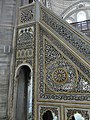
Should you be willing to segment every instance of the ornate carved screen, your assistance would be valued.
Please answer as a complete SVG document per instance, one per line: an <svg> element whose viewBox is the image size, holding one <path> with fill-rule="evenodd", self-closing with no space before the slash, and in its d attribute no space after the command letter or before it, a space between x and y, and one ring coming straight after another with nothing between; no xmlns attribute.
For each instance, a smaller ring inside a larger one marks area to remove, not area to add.
<svg viewBox="0 0 90 120"><path fill-rule="evenodd" d="M74 116L78 113L83 119L88 120L90 119L90 52L90 41L81 33L76 30L67 23L61 19L59 18L53 13L49 10L43 6L37 1L36 2L36 3L20 8L19 17L19 22L16 35L16 41L15 62L15 66L14 71L15 71L23 64L30 66L32 68L33 78L33 103L32 101L33 107L33 116L32 120L43 120L43 116L47 116L48 118L48 114L52 116L51 119L56 120L72 120ZM15 79L14 81L14 94L16 91L17 86L17 82ZM14 96L14 103L16 98Z"/></svg>

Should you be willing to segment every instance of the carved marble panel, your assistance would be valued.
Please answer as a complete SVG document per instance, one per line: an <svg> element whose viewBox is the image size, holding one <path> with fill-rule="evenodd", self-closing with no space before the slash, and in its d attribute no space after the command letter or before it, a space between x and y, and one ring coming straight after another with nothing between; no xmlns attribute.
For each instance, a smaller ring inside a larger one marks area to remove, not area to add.
<svg viewBox="0 0 90 120"><path fill-rule="evenodd" d="M45 46L44 44L45 48L44 47L45 51L45 64L46 62L47 64L47 60L50 59L51 59L51 60L48 65L46 64L44 65L47 66L43 69L45 69L45 85L52 91L56 92L60 92L63 93L61 92L73 91L71 90L75 89L77 83L77 79L78 75L77 74L77 70L76 70L74 65L67 60L66 60L64 56L53 47L55 46L50 45L50 43L45 39L44 38ZM53 55L56 50L58 54ZM48 50L48 54L47 52ZM57 57L54 57L55 56ZM55 59L52 59L53 58Z"/></svg>
<svg viewBox="0 0 90 120"><path fill-rule="evenodd" d="M30 6L20 8L19 15L19 24L20 24L33 21L35 20L35 4L31 4L33 5L28 5Z"/></svg>
<svg viewBox="0 0 90 120"><path fill-rule="evenodd" d="M82 38L84 37L79 35L80 33L78 34L64 23L64 22L61 21L63 20L58 19L48 12L43 8L41 6L41 18L42 22L43 22L53 29L53 30L59 34L63 39L74 47L77 51L83 55L85 59L90 60L90 42L86 42L85 38Z"/></svg>
<svg viewBox="0 0 90 120"><path fill-rule="evenodd" d="M39 116L39 120L42 120L43 116L44 113L49 110L50 111L51 111L53 118L53 119L58 120L60 120L60 108L55 106L51 106L45 105L46 106L42 105L39 105L39 109L38 107L39 111L39 114L38 112ZM56 118L58 119L55 119Z"/></svg>
<svg viewBox="0 0 90 120"><path fill-rule="evenodd" d="M90 101L90 84L89 80L87 76L90 76L90 73L87 67L81 63L79 59L78 59L67 49L56 39L44 30L41 28L40 27L40 32L39 37L40 35L38 50L39 48L38 55L38 73L39 87L38 89L39 93L38 99L45 100L63 100L67 101L71 100L80 101ZM83 69L84 68L86 69ZM87 72L84 72L85 71Z"/></svg>
<svg viewBox="0 0 90 120"><path fill-rule="evenodd" d="M17 66L23 63L29 63L31 66L33 62L34 53L35 43L34 45L35 40L34 42L35 38L35 25L31 25L33 26L29 26L21 27L19 30L18 28L17 37L16 52L16 66Z"/></svg>
<svg viewBox="0 0 90 120"><path fill-rule="evenodd" d="M89 111L90 113L89 109L79 108L70 108L66 107L65 110L65 118L63 119L68 120L72 120L72 117L75 117L73 118L77 117L77 120L89 120L90 116L89 118Z"/></svg>

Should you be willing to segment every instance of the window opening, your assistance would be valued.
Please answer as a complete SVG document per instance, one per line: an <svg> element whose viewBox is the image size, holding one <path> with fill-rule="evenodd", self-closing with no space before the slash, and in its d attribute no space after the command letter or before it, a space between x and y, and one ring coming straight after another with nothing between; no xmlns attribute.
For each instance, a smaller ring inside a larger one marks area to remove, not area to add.
<svg viewBox="0 0 90 120"><path fill-rule="evenodd" d="M85 120L85 119L82 115L77 112L77 113L74 114L75 120Z"/></svg>
<svg viewBox="0 0 90 120"><path fill-rule="evenodd" d="M83 11L81 11L77 13L77 22L84 21L86 20L86 13Z"/></svg>

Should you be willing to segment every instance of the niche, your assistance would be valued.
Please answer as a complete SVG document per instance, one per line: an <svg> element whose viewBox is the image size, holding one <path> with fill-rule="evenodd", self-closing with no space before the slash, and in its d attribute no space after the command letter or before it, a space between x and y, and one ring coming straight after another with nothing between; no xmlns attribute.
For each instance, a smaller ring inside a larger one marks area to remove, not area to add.
<svg viewBox="0 0 90 120"><path fill-rule="evenodd" d="M74 114L74 116L75 120L85 120L85 119L81 114L77 112L77 113Z"/></svg>
<svg viewBox="0 0 90 120"><path fill-rule="evenodd" d="M26 65L22 65L18 70L16 80L17 78L18 83L17 88L17 98L16 103L17 101L16 106L16 120L31 120L32 118L32 82L31 71L30 67L29 67Z"/></svg>
<svg viewBox="0 0 90 120"><path fill-rule="evenodd" d="M32 3L33 1L34 0L29 0L29 3Z"/></svg>
<svg viewBox="0 0 90 120"><path fill-rule="evenodd" d="M73 116L72 115L71 120L75 120L75 117Z"/></svg>
<svg viewBox="0 0 90 120"><path fill-rule="evenodd" d="M50 110L46 111L43 115L43 120L53 120L53 116L51 111Z"/></svg>

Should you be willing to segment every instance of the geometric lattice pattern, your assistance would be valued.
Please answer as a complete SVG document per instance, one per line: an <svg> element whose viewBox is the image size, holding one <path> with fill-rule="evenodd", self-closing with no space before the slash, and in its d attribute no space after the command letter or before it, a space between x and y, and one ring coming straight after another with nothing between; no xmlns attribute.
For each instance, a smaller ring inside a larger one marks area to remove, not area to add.
<svg viewBox="0 0 90 120"><path fill-rule="evenodd" d="M90 83L88 78L83 75L83 71L82 73L77 67L76 64L73 63L72 60L71 61L66 53L65 55L64 49L59 49L62 48L62 45L59 46L60 42L55 39L45 31L41 28L40 36L39 47L39 60L38 67L39 83L39 94L38 99L50 100L54 99L55 100L70 100L85 101L89 101L90 99ZM87 93L86 95L83 93ZM67 49L66 51L68 51Z"/></svg>
<svg viewBox="0 0 90 120"><path fill-rule="evenodd" d="M86 61L88 62L86 63L90 63L90 41L83 37L83 39L77 32L73 32L72 28L69 28L68 24L67 26L65 22L64 24L61 19L57 19L56 15L54 18L53 14L48 13L50 12L47 13L44 8L41 7L41 17L42 23L46 25L51 29L55 31L62 39L63 37L63 40L61 41L63 41L68 45L72 46L73 50ZM83 61L81 64L81 61L78 61L75 56L71 55L73 54L68 52L69 51L63 51L67 53L67 54L70 58L71 59L73 60L71 61L75 63L76 62L78 67L88 76L89 79L90 77L90 69L89 67L85 67L85 65L83 65ZM56 44L58 43L53 43Z"/></svg>
<svg viewBox="0 0 90 120"><path fill-rule="evenodd" d="M64 92L90 92L90 83L86 80L88 79L83 78L85 77L83 76L79 73L79 76L77 71L77 69L76 71L75 65L70 62L71 61L66 60L64 56L53 47L55 46L50 45L50 43L45 39L45 62L46 64L48 60L49 61L49 65L45 64L46 68L45 73L45 83L48 88L52 91L61 93ZM52 56L54 56L53 58L52 60Z"/></svg>
<svg viewBox="0 0 90 120"><path fill-rule="evenodd" d="M56 54L56 59L54 60L53 58L53 62L50 63L52 64L47 65L46 69L45 67L46 71L45 76L46 76L45 80L46 84L52 91L59 92L63 92L72 91L72 89L74 89L77 82L77 72L74 66L68 61L58 52L58 54ZM46 48L45 51L48 51L48 54L50 50L50 53L52 53L51 56L50 55L48 56L47 57L49 60L50 58L51 57L52 60L52 55L54 50L55 52L55 48L51 46L52 49L49 49L50 46L50 44L48 44L49 47ZM60 56L57 55L59 54ZM46 54L44 55L46 56Z"/></svg>
<svg viewBox="0 0 90 120"><path fill-rule="evenodd" d="M88 44L88 41L86 42L82 39L79 37L80 36L76 34L71 31L70 29L66 28L67 27L60 22L50 14L49 14L43 10L42 11L42 18L43 22L44 22L48 25L61 36L68 42L70 43L68 44L70 44L78 50L78 52L79 52L84 55L87 60L90 60L90 44Z"/></svg>
<svg viewBox="0 0 90 120"><path fill-rule="evenodd" d="M35 14L35 6L33 5L29 5L31 6L26 7L28 8L20 9L20 15L19 13L20 17L19 15L20 20L19 18L19 23L23 23L27 22L32 21L35 19L34 12Z"/></svg>
<svg viewBox="0 0 90 120"><path fill-rule="evenodd" d="M74 114L78 114L77 113L81 115L81 117L82 117L86 120L89 120L89 117L88 110L86 110L80 109L82 110L78 109L67 109L67 120L71 120L72 116L74 116ZM80 119L80 118L79 117L79 119ZM81 119L81 120L82 120L83 119Z"/></svg>

